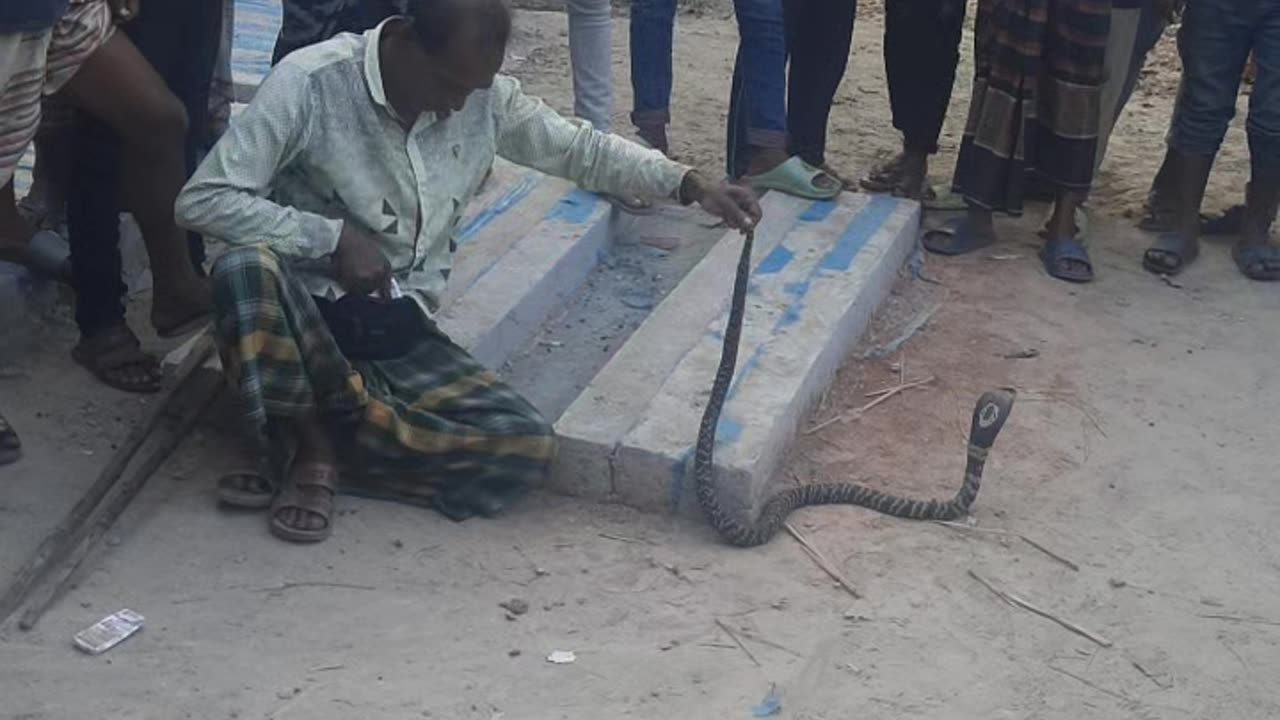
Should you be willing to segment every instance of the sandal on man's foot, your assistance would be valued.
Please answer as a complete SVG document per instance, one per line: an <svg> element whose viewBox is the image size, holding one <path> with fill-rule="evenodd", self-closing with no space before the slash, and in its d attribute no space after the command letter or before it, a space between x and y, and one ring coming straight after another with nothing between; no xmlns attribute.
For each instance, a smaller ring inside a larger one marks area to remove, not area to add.
<svg viewBox="0 0 1280 720"><path fill-rule="evenodd" d="M332 465L318 462L294 463L289 471L285 486L271 504L270 519L270 531L278 537L293 542L305 543L322 541L331 535L334 510L334 499L338 478L337 468ZM308 518L316 522L303 525L298 521L303 518Z"/></svg>
<svg viewBox="0 0 1280 720"><path fill-rule="evenodd" d="M812 200L830 200L842 193L842 187L839 182L821 170L810 165L797 156L793 156L766 172L756 175L744 175L741 182L758 191L775 190L789 195ZM826 182L820 183L824 177Z"/></svg>
<svg viewBox="0 0 1280 720"><path fill-rule="evenodd" d="M217 494L220 503L233 507L247 509L264 509L270 507L275 497L275 488L268 478L259 472L250 470L239 470L222 475L217 482Z"/></svg>
<svg viewBox="0 0 1280 720"><path fill-rule="evenodd" d="M1211 216L1201 215L1200 233L1206 236L1239 235L1242 230L1246 209L1246 205L1236 205L1218 214Z"/></svg>
<svg viewBox="0 0 1280 720"><path fill-rule="evenodd" d="M946 256L959 256L992 245L996 240L995 235L984 235L976 231L967 218L956 218L936 228L925 230L922 237L922 244L927 251Z"/></svg>
<svg viewBox="0 0 1280 720"><path fill-rule="evenodd" d="M6 465L17 461L21 455L21 442L16 432L4 417L0 414L0 465Z"/></svg>
<svg viewBox="0 0 1280 720"><path fill-rule="evenodd" d="M161 388L163 376L159 362L155 357L142 351L139 340L125 324L121 323L80 342L71 352L73 360L92 373L95 377L108 386L127 392L138 393L155 393Z"/></svg>
<svg viewBox="0 0 1280 720"><path fill-rule="evenodd" d="M1238 243L1233 247L1232 256L1241 273L1251 280L1271 282L1280 280L1280 248L1269 244L1253 242L1253 243Z"/></svg>
<svg viewBox="0 0 1280 720"><path fill-rule="evenodd" d="M1198 257L1200 246L1198 239L1187 238L1184 234L1172 231L1161 234L1153 245L1144 252L1143 267L1150 272L1158 275L1177 276Z"/></svg>
<svg viewBox="0 0 1280 720"><path fill-rule="evenodd" d="M1060 237L1047 240L1040 254L1045 270L1050 276L1070 282L1083 283L1092 281L1094 276L1092 263L1084 246L1079 240L1073 237Z"/></svg>

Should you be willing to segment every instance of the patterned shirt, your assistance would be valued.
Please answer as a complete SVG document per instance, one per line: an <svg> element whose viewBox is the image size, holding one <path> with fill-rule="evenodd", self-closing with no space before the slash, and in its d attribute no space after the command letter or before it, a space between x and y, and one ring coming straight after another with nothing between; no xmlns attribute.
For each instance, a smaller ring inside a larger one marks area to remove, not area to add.
<svg viewBox="0 0 1280 720"><path fill-rule="evenodd" d="M496 156L572 181L589 191L652 198L674 196L688 168L631 142L563 118L539 100L524 94L516 80L499 74L490 88L473 93L461 110L441 119L431 113L422 114L406 132L385 96L380 68L379 38L385 23L363 35L343 35L291 54L263 81L250 105L236 118L178 197L175 211L181 225L234 245L264 243L286 258L312 294L333 298L344 294L333 278L331 259L345 221L378 238L400 288L415 297L427 312L435 312L449 272L454 236L466 205L478 189Z"/></svg>

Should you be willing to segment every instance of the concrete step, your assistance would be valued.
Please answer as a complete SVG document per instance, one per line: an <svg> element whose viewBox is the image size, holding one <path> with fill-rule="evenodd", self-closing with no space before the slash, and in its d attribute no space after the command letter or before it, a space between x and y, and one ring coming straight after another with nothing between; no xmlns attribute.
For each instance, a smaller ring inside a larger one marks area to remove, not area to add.
<svg viewBox="0 0 1280 720"><path fill-rule="evenodd" d="M488 181L460 220L454 266L436 319L442 329L486 366L496 369L537 331L546 318L580 287L609 245L611 206L597 196L580 190L570 183L498 159ZM195 341L193 337L166 357L165 367L176 367Z"/></svg>
<svg viewBox="0 0 1280 720"><path fill-rule="evenodd" d="M754 263L736 377L722 416L717 447L717 472L728 501L754 511L802 421L850 349L860 339L874 310L890 291L895 275L915 246L920 214L918 204L888 197L845 194L838 201L813 203L771 193L765 199L765 221L757 231ZM718 361L741 239L729 232L656 309L555 424L562 444L551 482L552 488L575 495L613 500L646 510L694 510L687 464Z"/></svg>

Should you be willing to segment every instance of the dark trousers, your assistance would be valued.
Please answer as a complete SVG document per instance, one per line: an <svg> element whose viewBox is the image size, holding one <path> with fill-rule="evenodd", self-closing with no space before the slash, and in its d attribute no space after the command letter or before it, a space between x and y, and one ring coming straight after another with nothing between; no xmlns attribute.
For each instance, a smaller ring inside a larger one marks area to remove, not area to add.
<svg viewBox="0 0 1280 720"><path fill-rule="evenodd" d="M904 134L904 148L933 154L938 151L938 141L950 102L957 67L965 13L965 0L886 0L884 55L894 127Z"/></svg>
<svg viewBox="0 0 1280 720"><path fill-rule="evenodd" d="M77 163L71 178L68 205L68 223L73 279L76 289L76 320L82 334L88 336L123 321L125 314L119 235L121 146L117 136L108 126L84 113L77 114L72 143ZM223 0L168 0L147 3L137 19L121 27L186 108L189 125L185 150L188 175L195 170L208 115L208 98L221 30ZM204 261L203 241L198 235L188 234L193 263L199 269Z"/></svg>
<svg viewBox="0 0 1280 720"><path fill-rule="evenodd" d="M787 125L790 152L816 167L824 164L828 122L834 96L845 73L850 52L858 0L784 0L785 26L790 61L787 108Z"/></svg>

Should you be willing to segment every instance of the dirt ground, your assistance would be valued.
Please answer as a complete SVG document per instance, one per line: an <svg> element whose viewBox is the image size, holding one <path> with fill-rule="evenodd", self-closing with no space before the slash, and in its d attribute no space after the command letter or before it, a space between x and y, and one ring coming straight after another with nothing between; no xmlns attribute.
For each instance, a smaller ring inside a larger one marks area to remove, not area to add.
<svg viewBox="0 0 1280 720"><path fill-rule="evenodd" d="M903 522L844 507L801 511L792 521L858 589L861 599L840 590L787 536L750 552L727 549L701 524L540 494L499 520L454 524L420 509L340 497L335 537L319 547L296 547L270 539L261 514L214 512L213 480L234 455L230 410L225 407L181 448L109 536L76 588L31 633L0 627L0 718L450 718L747 718L775 685L784 719L988 718L1034 720L1280 717L1280 557L1273 527L1280 496L1269 451L1279 439L1270 411L1280 400L1276 289L1241 280L1223 247L1213 247L1174 285L1149 276L1136 263L1145 239L1121 216L1138 205L1158 161L1177 76L1164 67L1146 77L1117 135L1094 205L1093 250L1100 281L1080 289L1047 279L1034 256L1034 217L1004 226L1006 241L985 253L953 261L926 260L920 280L904 274L864 350L855 353L813 419L815 424L863 406L866 393L906 379L936 378L853 419L804 436L784 477L858 477L900 493L949 494L960 480L968 414L978 393L992 386L1017 386L1020 400L994 452L974 514L977 528L1021 533L1062 559L1009 535ZM0 471L0 577L7 578L92 478L146 404L92 383L66 356L74 332L62 310L0 344L0 399L28 446L23 462ZM680 18L675 151L716 168L734 30L720 9ZM879 7L866 7L833 123L833 158L851 174L894 148L879 52ZM563 108L568 100L562 14L522 14L513 65L531 88ZM105 656L90 658L70 649L70 635L122 606L147 615L147 629ZM1232 132L1210 203L1225 206L1244 183L1244 139ZM1104 640L1107 647L998 598L969 572ZM626 127L626 23L615 24L619 127ZM945 179L966 96L963 70L936 177ZM922 328L885 356L861 360L925 319ZM517 597L530 608L517 616L498 606ZM559 649L577 654L572 665L546 662ZM1172 62L1167 43L1156 58Z"/></svg>

